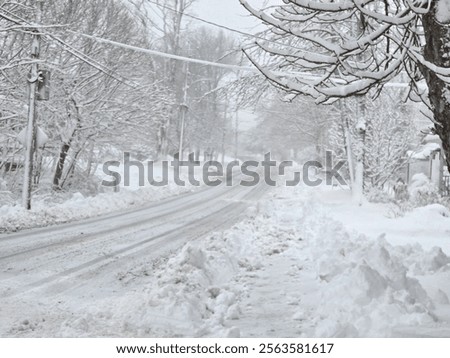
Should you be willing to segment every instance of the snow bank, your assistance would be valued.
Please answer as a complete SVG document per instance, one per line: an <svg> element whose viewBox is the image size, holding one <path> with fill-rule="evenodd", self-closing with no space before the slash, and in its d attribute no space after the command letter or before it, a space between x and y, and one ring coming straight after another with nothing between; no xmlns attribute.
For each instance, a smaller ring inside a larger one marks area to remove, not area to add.
<svg viewBox="0 0 450 358"><path fill-rule="evenodd" d="M219 236L210 237L206 242L187 244L178 255L169 260L163 272L157 280L157 290L149 290L149 296L155 306L159 307L165 317L177 317L181 321L187 322L190 326L188 335L192 333L196 336L218 335L223 336L237 335L238 330L226 328L224 324L226 319L232 319L238 315L238 308L236 304L238 292L230 284L238 271L239 263L239 255L228 256L228 253L239 251L239 245L229 237L223 237Z"/></svg>
<svg viewBox="0 0 450 358"><path fill-rule="evenodd" d="M129 208L142 206L148 203L160 200L167 197L192 190L188 187L179 187L171 184L170 186L158 188L154 187L147 187L131 191L124 190L118 193L109 192L100 194L94 197L85 197L80 193L74 193L71 198L62 203L53 203L46 200L34 200L32 210L28 211L19 205L7 205L0 207L0 232L9 232L16 231L28 228L46 226L79 220Z"/></svg>
<svg viewBox="0 0 450 358"><path fill-rule="evenodd" d="M405 215L405 219L409 220L418 221L424 223L424 224L428 223L435 223L441 220L450 218L450 210L446 207L440 204L432 204L417 208L410 212Z"/></svg>
<svg viewBox="0 0 450 358"><path fill-rule="evenodd" d="M301 228L310 246L310 262L319 282L317 289L320 294L320 299L311 309L314 313L312 327L308 334L321 337L337 336L342 337L382 337L396 336L398 327L415 327L434 324L437 319L433 311L435 305L420 283L412 274L434 273L440 270L450 270L450 259L439 249L425 253L420 246L393 247L382 236L374 240L363 235L351 234L341 224L327 216L312 197L302 204L302 211L310 215L302 215Z"/></svg>
<svg viewBox="0 0 450 358"><path fill-rule="evenodd" d="M433 294L428 293L414 275L436 275L443 272L450 273L450 258L437 248L427 252L419 246L392 246L382 236L375 239L347 231L341 223L329 217L325 208L316 199L313 194L298 190L295 194L286 189L285 195L279 194L276 210L266 216L282 218L274 221L283 223L283 231L290 230L304 239L290 242L292 255L297 257L298 265L303 267L303 280L309 291L303 293L299 303L300 307L292 319L304 321L303 336L326 337L388 337L401 335L400 331L407 327L414 329L418 327L437 325L438 318L434 311L436 304L449 300L446 293L440 292L438 301ZM423 210L433 215L440 215L446 212L442 206L432 206Z"/></svg>
<svg viewBox="0 0 450 358"><path fill-rule="evenodd" d="M141 179L140 174L144 174L143 178L147 178L147 169L141 173L133 166L130 171L130 185L124 188L124 180L120 184L120 192L108 192L86 197L77 191L67 198L67 193L52 192L46 195L35 195L33 199L32 210L28 211L23 209L19 202L11 205L11 201L0 200L9 204L0 206L0 233L20 230L35 227L39 227L74 221L122 210L141 206L169 197L194 190L188 179L188 173L186 168L180 171L180 179L185 182L185 186L179 186L174 181L173 169L169 167L168 182L166 186L159 187L153 186L145 180L140 184ZM157 163L154 168L154 180L160 180L162 176L162 168L161 163ZM98 169L97 172L98 180L110 179ZM117 170L124 178L124 169L122 164Z"/></svg>

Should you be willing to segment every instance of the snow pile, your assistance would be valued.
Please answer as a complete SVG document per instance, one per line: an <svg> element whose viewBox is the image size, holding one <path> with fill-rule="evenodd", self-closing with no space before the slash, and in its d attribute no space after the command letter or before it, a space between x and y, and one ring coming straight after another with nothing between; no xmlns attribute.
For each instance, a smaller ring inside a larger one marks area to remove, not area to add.
<svg viewBox="0 0 450 358"><path fill-rule="evenodd" d="M395 336L397 327L414 327L434 324L437 318L433 312L434 303L417 279L411 277L409 267L413 267L417 273L434 272L441 270L450 270L450 259L439 249L427 254L419 247L393 247L381 237L375 240L362 235L350 234L344 228L342 224L331 219L326 215L315 200L311 197L302 204L302 214L299 218L299 228L308 242L311 270L316 274L318 299L311 299L309 307L302 307L312 316L306 336L327 337L358 337Z"/></svg>
<svg viewBox="0 0 450 358"><path fill-rule="evenodd" d="M236 303L238 293L230 284L239 267L237 252L239 247L236 242L231 242L229 238L218 236L210 237L205 243L189 243L182 249L181 253L169 260L163 273L159 275L157 283L157 290L149 290L149 296L153 305L166 317L177 317L190 325L190 332L194 332L194 336L216 335L225 336L236 335L239 330L224 328L225 320L237 317L239 309ZM227 256L231 252L236 255Z"/></svg>
<svg viewBox="0 0 450 358"><path fill-rule="evenodd" d="M322 293L320 303L320 314L324 319L317 322L313 333L318 336L366 337L383 336L391 336L395 334L395 328L399 326L414 326L432 323L434 318L431 312L434 307L430 298L417 280L408 276L406 267L389 253L390 245L383 241L367 243L367 238L348 242L336 240L334 245L327 250L317 261L317 275L322 282L319 287Z"/></svg>
<svg viewBox="0 0 450 358"><path fill-rule="evenodd" d="M101 298L92 302L79 302L79 306L72 303L71 310L75 309L75 313L68 313L64 315L62 324L55 331L47 332L46 335L72 337L88 336L155 337L203 337L207 336L232 337L240 337L240 330L232 324L240 315L238 300L244 289L236 282L240 270L257 270L258 263L247 259L250 254L249 249L233 229L223 234L219 233L205 239L186 244L180 251L169 258L157 263L145 262L133 266L117 275L117 280L110 284L119 295L114 297Z"/></svg>
<svg viewBox="0 0 450 358"><path fill-rule="evenodd" d="M416 220L424 223L437 222L440 220L445 219L443 220L450 218L450 210L446 207L440 204L431 204L423 207L416 208L410 213L406 214L405 218L408 218L412 220Z"/></svg>
<svg viewBox="0 0 450 358"><path fill-rule="evenodd" d="M436 247L428 251L424 251L421 247L417 245L413 246L410 245L400 246L395 247L396 255L402 258L404 264L412 275L421 275L434 274L440 272L450 272L450 257L443 252L441 248Z"/></svg>

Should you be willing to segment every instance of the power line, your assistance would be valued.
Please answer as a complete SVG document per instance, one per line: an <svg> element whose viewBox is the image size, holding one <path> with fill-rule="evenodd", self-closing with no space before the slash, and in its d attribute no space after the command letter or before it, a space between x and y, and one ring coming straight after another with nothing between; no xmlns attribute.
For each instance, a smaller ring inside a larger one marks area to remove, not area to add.
<svg viewBox="0 0 450 358"><path fill-rule="evenodd" d="M111 40L105 39L101 37L86 34L70 30L66 30L69 32L83 37L89 38L98 42L109 44L118 47L120 47L138 52L145 53L156 56L167 58L184 62L187 62L216 67L237 71L255 72L260 73L256 68L248 66L233 65L220 63L177 55L172 54L155 50L152 50L131 45Z"/></svg>
<svg viewBox="0 0 450 358"><path fill-rule="evenodd" d="M91 39L103 43L112 45L118 47L155 56L186 62L199 64L207 66L217 67L235 71L251 72L261 74L261 72L258 68L250 66L233 65L221 63L178 55L176 55L156 50L152 50L115 41L96 36L86 34L70 30L67 30L67 32ZM270 71L275 75L287 77L297 77L301 76L305 79L309 79L313 80L319 78L319 76L304 72L293 72L289 73L278 71L274 71ZM338 78L336 81L340 81Z"/></svg>
<svg viewBox="0 0 450 358"><path fill-rule="evenodd" d="M111 40L105 39L101 37L86 34L70 30L67 30L68 32L100 42L127 49L155 56L177 60L182 62L186 62L200 64L205 66L209 66L222 68L235 71L251 72L254 73L261 74L261 72L258 68L250 66L233 65L220 63L177 55L172 54L155 50L152 50L131 45ZM301 77L304 79L309 79L313 80L321 77L304 72L293 72L289 73L278 71L271 71L274 75L294 78L297 77ZM340 79L335 79L336 81L340 81Z"/></svg>

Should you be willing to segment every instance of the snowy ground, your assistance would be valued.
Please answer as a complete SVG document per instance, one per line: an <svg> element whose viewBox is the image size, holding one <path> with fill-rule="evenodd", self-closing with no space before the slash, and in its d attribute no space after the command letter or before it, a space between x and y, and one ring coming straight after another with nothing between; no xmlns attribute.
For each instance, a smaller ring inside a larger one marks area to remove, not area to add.
<svg viewBox="0 0 450 358"><path fill-rule="evenodd" d="M343 223L348 230L367 234L371 236L378 236L386 234L386 239L391 243L395 245L412 245L416 243L427 249L431 249L434 247L440 247L450 256L450 211L441 205L437 204L430 205L425 207L417 208L403 216L398 216L398 210L395 204L384 204L364 203L363 207L359 209L352 204L351 195L348 190L339 190L328 187L317 193L317 196L327 209L328 214L335 219Z"/></svg>
<svg viewBox="0 0 450 358"><path fill-rule="evenodd" d="M345 191L334 189L277 188L256 203L257 197L232 188L220 193L227 199L206 202L212 211L218 206L244 203L250 207L235 226L206 235L195 231L202 227L204 232L228 226L214 223L206 227L212 219L194 222L192 231L187 228L175 232L175 237L185 243L155 255L150 248L125 259L118 256L109 264L75 276L61 277L51 285L25 286L26 276L39 274L24 272L22 278L17 264L11 264L11 275L3 263L3 297L0 309L0 335L25 337L48 336L84 337L113 336L141 337L145 336L284 337L312 336L319 337L359 337L450 336L450 259L440 248L430 248L437 244L449 255L450 219L442 208L432 207L418 209L404 218L388 219L389 206L379 204L365 204L361 207L354 207ZM46 256L36 270L45 270ZM152 224L146 232L141 229L143 236L150 235ZM12 289L22 285L28 290Z"/></svg>
<svg viewBox="0 0 450 358"><path fill-rule="evenodd" d="M37 227L43 227L56 224L66 223L119 211L142 207L150 203L158 201L168 197L190 192L197 189L188 183L186 169L181 174L181 178L186 181L186 186L179 186L174 183L172 169L170 168L169 182L167 186L159 187L151 186L147 180L147 172L143 170L144 181L142 186L140 185L139 172L136 168L130 168L130 183L125 187L122 179L117 193L113 192L114 188L103 187L104 192L95 196L85 197L80 193L66 193L46 195L33 195L32 210L26 211L19 202L12 205L0 205L0 232L10 232ZM160 180L162 171L161 166L155 165L154 175L156 180ZM112 180L98 169L98 180ZM116 170L124 177L123 165Z"/></svg>

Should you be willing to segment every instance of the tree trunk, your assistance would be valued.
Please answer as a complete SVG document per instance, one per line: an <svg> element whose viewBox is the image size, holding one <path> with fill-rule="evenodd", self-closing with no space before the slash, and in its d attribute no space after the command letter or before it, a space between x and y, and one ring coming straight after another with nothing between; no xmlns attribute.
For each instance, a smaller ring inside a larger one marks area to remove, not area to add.
<svg viewBox="0 0 450 358"><path fill-rule="evenodd" d="M344 143L344 147L347 158L348 167L350 183L350 187L353 191L354 183L355 183L354 176L353 153L351 135L350 131L349 120L346 116L346 114L344 110L343 101L341 98L338 102L339 106L339 110L341 119L341 124L343 132L342 134Z"/></svg>
<svg viewBox="0 0 450 358"><path fill-rule="evenodd" d="M61 188L64 187L65 184L67 180L71 180L74 177L76 165L78 158L83 149L83 147L80 148L80 149L76 151L75 155L73 155L73 158L70 164L69 168L65 177L61 184L60 183ZM69 184L70 186L70 181Z"/></svg>
<svg viewBox="0 0 450 358"><path fill-rule="evenodd" d="M365 123L364 118L360 118L356 124L357 140L354 151L355 156L354 173L354 184L352 188L353 199L358 205L362 205L363 200L364 196L364 183L365 161Z"/></svg>
<svg viewBox="0 0 450 358"><path fill-rule="evenodd" d="M350 187L353 188L354 186L355 181L354 176L355 171L354 170L352 145L351 136L350 130L348 124L348 120L347 122L344 131L345 150L346 152L348 165L350 182Z"/></svg>
<svg viewBox="0 0 450 358"><path fill-rule="evenodd" d="M442 80L432 71L421 65L421 70L427 82L429 91L429 99L431 104L435 122L435 129L442 142L443 149L446 159L447 166L450 171L450 85L446 83ZM431 9L428 14L424 15L422 20L424 28L426 43L424 50L424 56L426 60L437 66L446 68L450 68L450 23L444 24L438 22L435 18L437 1L432 1Z"/></svg>
<svg viewBox="0 0 450 358"><path fill-rule="evenodd" d="M94 155L94 150L95 148L94 141L91 141L89 145L89 151L87 163L86 168L86 178L90 178L92 170L93 159Z"/></svg>

